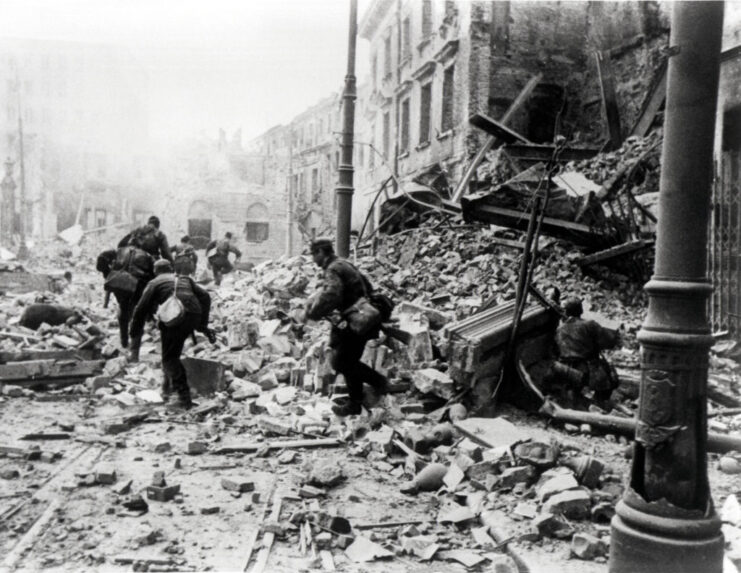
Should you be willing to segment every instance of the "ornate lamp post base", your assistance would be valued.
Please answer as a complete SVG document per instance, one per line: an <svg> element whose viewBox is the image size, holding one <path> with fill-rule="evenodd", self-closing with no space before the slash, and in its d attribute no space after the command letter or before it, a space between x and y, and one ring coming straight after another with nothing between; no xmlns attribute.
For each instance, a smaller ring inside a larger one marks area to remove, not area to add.
<svg viewBox="0 0 741 573"><path fill-rule="evenodd" d="M659 516L660 504L640 504L655 506L650 509L635 510L624 500L617 505L616 514L612 522L610 573L669 573L714 571L723 559L724 540L720 531L721 523L716 513L706 518L688 514L686 520L673 516ZM676 513L676 507L670 507L667 512Z"/></svg>

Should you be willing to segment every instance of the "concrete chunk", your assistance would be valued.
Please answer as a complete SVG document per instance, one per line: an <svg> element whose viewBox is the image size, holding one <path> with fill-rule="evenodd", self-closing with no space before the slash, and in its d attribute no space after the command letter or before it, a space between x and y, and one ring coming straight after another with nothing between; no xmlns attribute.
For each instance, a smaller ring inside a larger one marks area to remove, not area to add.
<svg viewBox="0 0 741 573"><path fill-rule="evenodd" d="M454 382L450 376L433 368L428 368L415 371L413 375L413 381L416 388L423 393L431 393L447 400L453 397L455 392Z"/></svg>
<svg viewBox="0 0 741 573"><path fill-rule="evenodd" d="M556 514L561 514L570 519L584 519L590 515L591 501L589 494L583 489L565 491L554 495L547 501L543 507L543 511Z"/></svg>
<svg viewBox="0 0 741 573"><path fill-rule="evenodd" d="M578 533L573 536L571 547L571 553L580 559L587 560L591 560L597 557L606 555L607 551L607 545L598 538L585 533Z"/></svg>

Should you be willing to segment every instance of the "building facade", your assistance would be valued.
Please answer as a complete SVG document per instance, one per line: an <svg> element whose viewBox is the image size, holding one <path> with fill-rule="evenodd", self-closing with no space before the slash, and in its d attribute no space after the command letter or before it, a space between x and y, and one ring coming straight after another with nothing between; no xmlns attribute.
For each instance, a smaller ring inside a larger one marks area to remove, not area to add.
<svg viewBox="0 0 741 573"><path fill-rule="evenodd" d="M125 52L110 46L78 42L16 39L1 39L0 44L0 92L3 96L0 112L0 154L12 162L11 174L16 184L14 209L18 219L23 212L24 232L29 238L46 239L78 221L86 228L107 225L129 219L139 196L146 198L151 192L151 162L146 143L148 139L148 117L144 103L147 97L148 77ZM21 144L23 149L23 173L21 173Z"/></svg>

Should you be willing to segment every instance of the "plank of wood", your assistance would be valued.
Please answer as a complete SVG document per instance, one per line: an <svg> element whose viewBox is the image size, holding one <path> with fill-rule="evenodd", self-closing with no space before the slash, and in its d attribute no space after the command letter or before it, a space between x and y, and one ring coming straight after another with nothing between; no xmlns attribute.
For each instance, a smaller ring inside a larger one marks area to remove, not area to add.
<svg viewBox="0 0 741 573"><path fill-rule="evenodd" d="M458 184L451 199L452 203L458 203L460 199L477 169L484 159L487 153L494 145L497 141L497 137L490 135L476 154L464 174L461 180ZM542 74L538 74L529 80L523 89L502 117L500 121L502 125L506 125L529 97L542 78Z"/></svg>
<svg viewBox="0 0 741 573"><path fill-rule="evenodd" d="M341 440L334 438L325 438L323 439L289 440L284 441L262 442L253 442L242 444L225 445L212 452L215 454L224 454L238 452L253 452L266 447L268 450L279 449L320 448L318 447L338 447L344 444Z"/></svg>
<svg viewBox="0 0 741 573"><path fill-rule="evenodd" d="M272 502L275 489L272 487L266 503L262 511L256 528L250 536L248 540L246 551L245 563L242 569L243 572L247 571L257 540L266 516L268 505Z"/></svg>
<svg viewBox="0 0 741 573"><path fill-rule="evenodd" d="M0 365L0 382L6 382L26 386L48 381L52 382L58 379L64 379L85 378L96 375L102 372L105 362L101 360L84 361L68 360L61 361L57 360L33 360L22 362L15 362Z"/></svg>
<svg viewBox="0 0 741 573"><path fill-rule="evenodd" d="M610 147L615 150L622 145L622 138L620 118L615 87L615 82L611 66L609 53L598 51L595 54L603 104L610 136Z"/></svg>
<svg viewBox="0 0 741 573"><path fill-rule="evenodd" d="M21 350L19 351L0 351L0 364L4 364L10 362L19 362L39 360L92 360L96 358L94 351L90 350Z"/></svg>
<svg viewBox="0 0 741 573"><path fill-rule="evenodd" d="M266 532L263 537L263 547L258 555L255 565L251 571L251 573L262 573L267 565L271 549L275 539L275 534L272 532ZM276 498L273 503L270 516L271 520L278 522L279 520L283 497L279 494L276 494Z"/></svg>
<svg viewBox="0 0 741 573"><path fill-rule="evenodd" d="M430 522L433 520L425 519L414 520L394 521L376 523L360 524L354 524L353 528L357 530L368 530L375 529L392 528L410 525L418 525Z"/></svg>
<svg viewBox="0 0 741 573"><path fill-rule="evenodd" d="M61 502L57 499L53 499L38 519L15 546L6 556L3 562L3 566L11 570L19 563L25 550L32 548L38 538L44 531L56 512L61 506Z"/></svg>
<svg viewBox="0 0 741 573"><path fill-rule="evenodd" d="M63 440L70 439L70 433L31 433L25 435L20 438L20 440L32 441L42 441L59 440Z"/></svg>

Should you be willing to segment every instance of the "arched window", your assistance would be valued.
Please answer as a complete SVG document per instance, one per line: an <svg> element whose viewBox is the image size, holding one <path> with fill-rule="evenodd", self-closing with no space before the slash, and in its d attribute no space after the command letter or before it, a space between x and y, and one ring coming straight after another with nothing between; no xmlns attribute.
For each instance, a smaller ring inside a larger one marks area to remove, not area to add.
<svg viewBox="0 0 741 573"><path fill-rule="evenodd" d="M247 242L257 243L266 241L269 236L268 209L263 203L253 203L247 210L245 228L245 237Z"/></svg>

